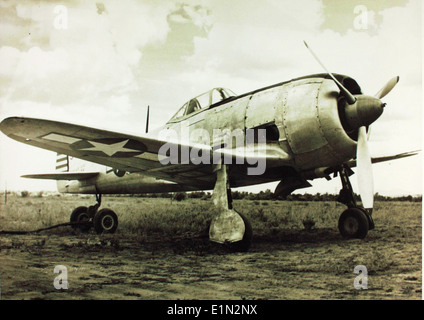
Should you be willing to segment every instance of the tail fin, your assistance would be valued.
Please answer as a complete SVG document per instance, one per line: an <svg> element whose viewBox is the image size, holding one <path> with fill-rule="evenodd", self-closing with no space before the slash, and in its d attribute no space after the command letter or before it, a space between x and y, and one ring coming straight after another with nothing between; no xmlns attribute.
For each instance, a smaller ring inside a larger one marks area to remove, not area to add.
<svg viewBox="0 0 424 320"><path fill-rule="evenodd" d="M56 172L69 172L69 159L68 155L62 154L57 153L56 162Z"/></svg>
<svg viewBox="0 0 424 320"><path fill-rule="evenodd" d="M56 162L56 172L69 172L69 159L68 155L57 153ZM57 180L57 188L59 192L66 192L66 186L68 182L63 180Z"/></svg>
<svg viewBox="0 0 424 320"><path fill-rule="evenodd" d="M104 172L104 166L96 164L80 159L63 154L57 153L56 160L56 175L52 174L45 175L38 175L38 178L43 178L45 179L50 178L57 180L57 188L59 192L64 193L68 192L68 187L72 180L88 179L90 177L96 176L100 172ZM30 178L34 178L34 175L29 175Z"/></svg>

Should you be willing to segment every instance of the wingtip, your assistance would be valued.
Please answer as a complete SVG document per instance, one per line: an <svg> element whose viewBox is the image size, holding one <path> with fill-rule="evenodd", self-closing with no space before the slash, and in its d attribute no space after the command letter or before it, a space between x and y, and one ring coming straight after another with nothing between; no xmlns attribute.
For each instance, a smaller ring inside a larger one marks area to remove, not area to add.
<svg viewBox="0 0 424 320"><path fill-rule="evenodd" d="M2 119L0 123L0 125L2 124L6 124L6 123L14 121L18 121L24 119L23 117L13 116L9 117L7 117Z"/></svg>
<svg viewBox="0 0 424 320"><path fill-rule="evenodd" d="M6 132L4 131L6 128L8 124L12 118L11 117L7 117L7 118L2 119L0 123L0 131L1 131L6 134Z"/></svg>
<svg viewBox="0 0 424 320"><path fill-rule="evenodd" d="M15 125L16 123L21 122L22 122L24 118L13 116L12 117L8 117L3 119L0 123L0 132L1 130L4 134L8 135L8 128L9 128Z"/></svg>

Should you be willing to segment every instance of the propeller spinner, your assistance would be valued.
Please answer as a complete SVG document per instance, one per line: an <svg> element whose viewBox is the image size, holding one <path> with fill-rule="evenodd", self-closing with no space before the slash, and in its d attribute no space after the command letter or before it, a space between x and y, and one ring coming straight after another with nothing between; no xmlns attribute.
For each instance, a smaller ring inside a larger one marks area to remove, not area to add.
<svg viewBox="0 0 424 320"><path fill-rule="evenodd" d="M368 146L367 129L370 125L380 117L383 112L385 105L380 99L387 95L399 81L399 76L390 79L374 97L365 95L354 95L337 80L327 69L304 40L305 45L317 61L335 82L339 88L342 96L346 99L344 110L344 121L350 130L358 130L357 150L356 154L357 166L357 176L359 192L364 208L371 212L373 206L374 196L372 167L371 158Z"/></svg>

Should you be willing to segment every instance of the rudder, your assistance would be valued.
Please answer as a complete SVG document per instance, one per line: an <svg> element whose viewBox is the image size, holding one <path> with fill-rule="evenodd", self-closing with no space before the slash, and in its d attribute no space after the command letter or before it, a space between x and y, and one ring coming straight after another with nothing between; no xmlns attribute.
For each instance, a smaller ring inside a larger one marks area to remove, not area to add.
<svg viewBox="0 0 424 320"><path fill-rule="evenodd" d="M57 153L56 160L56 172L69 172L69 156L64 154ZM60 192L66 192L66 187L67 181L61 180L57 180L57 190Z"/></svg>
<svg viewBox="0 0 424 320"><path fill-rule="evenodd" d="M69 156L64 154L57 153L56 162L56 172L69 172Z"/></svg>

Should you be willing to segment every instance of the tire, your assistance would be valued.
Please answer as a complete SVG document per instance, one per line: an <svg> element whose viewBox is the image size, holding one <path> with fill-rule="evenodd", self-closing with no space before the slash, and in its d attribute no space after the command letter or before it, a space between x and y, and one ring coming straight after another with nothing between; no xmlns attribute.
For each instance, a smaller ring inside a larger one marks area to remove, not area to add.
<svg viewBox="0 0 424 320"><path fill-rule="evenodd" d="M98 211L95 215L93 221L94 228L97 234L107 233L111 234L115 232L118 226L118 218L114 211L105 208Z"/></svg>
<svg viewBox="0 0 424 320"><path fill-rule="evenodd" d="M88 213L88 208L84 206L80 206L73 210L70 217L70 222L73 223L81 222L85 221L89 222L91 220ZM73 224L72 227L73 229L78 230L84 233L87 233L90 229L91 228L91 224L81 225Z"/></svg>
<svg viewBox="0 0 424 320"><path fill-rule="evenodd" d="M359 239L363 239L367 235L369 228L369 222L365 213L361 209L357 208L349 208L342 213L339 219L338 226L340 232L343 238L348 239L353 239L351 238Z"/></svg>
<svg viewBox="0 0 424 320"><path fill-rule="evenodd" d="M242 240L234 243L228 244L228 247L231 251L236 252L244 252L248 251L251 246L252 243L253 233L252 227L248 219L242 214L238 213L241 217L242 218L245 225L245 232Z"/></svg>

